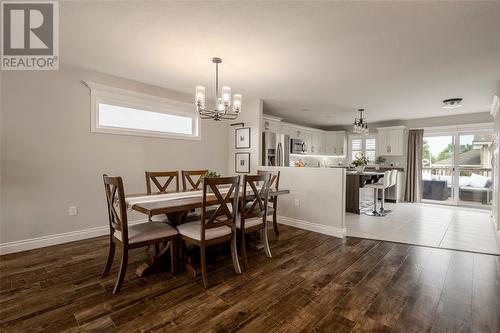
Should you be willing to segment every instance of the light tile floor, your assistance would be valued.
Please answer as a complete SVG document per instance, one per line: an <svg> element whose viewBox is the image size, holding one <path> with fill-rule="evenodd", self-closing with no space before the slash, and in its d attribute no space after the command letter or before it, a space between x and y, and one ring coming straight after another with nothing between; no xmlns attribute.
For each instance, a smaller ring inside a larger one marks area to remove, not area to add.
<svg viewBox="0 0 500 333"><path fill-rule="evenodd" d="M367 238L419 245L492 254L500 255L500 232L496 231L489 211L484 210L427 204L399 203L395 204L386 204L386 208L393 211L384 217L376 217L346 213L346 223L348 236Z"/></svg>

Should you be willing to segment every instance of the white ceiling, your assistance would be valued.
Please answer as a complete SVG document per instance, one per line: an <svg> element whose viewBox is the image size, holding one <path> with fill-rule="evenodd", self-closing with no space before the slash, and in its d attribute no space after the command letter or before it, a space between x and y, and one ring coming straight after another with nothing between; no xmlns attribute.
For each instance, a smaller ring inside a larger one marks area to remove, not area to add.
<svg viewBox="0 0 500 333"><path fill-rule="evenodd" d="M210 59L215 56L222 57L221 81L246 96L259 97L264 100L266 111L290 121L319 126L351 124L357 108L365 106L369 122L406 119L488 111L493 94L500 91L500 2L439 2L126 2L62 2L60 8L60 44L62 65L81 66L148 83L194 94L194 87L199 84L205 85L210 93L213 86L214 69ZM441 100L452 97L464 97L463 108L452 110L441 109Z"/></svg>

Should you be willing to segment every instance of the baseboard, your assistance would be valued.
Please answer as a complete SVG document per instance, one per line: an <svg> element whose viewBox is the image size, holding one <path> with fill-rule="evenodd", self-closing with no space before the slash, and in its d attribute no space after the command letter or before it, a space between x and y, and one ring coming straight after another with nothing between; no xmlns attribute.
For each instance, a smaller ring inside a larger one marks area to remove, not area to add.
<svg viewBox="0 0 500 333"><path fill-rule="evenodd" d="M337 228L318 224L307 221L297 219L283 216L278 216L278 223L298 228L315 232L332 236L340 238L345 238L347 233L346 228Z"/></svg>
<svg viewBox="0 0 500 333"><path fill-rule="evenodd" d="M57 234L10 242L0 244L0 255L2 255L35 249L65 243L107 235L109 232L109 225L81 230L80 230ZM335 228L297 219L282 216L278 216L278 221L279 223L311 231L342 238L346 237L346 229ZM130 225L146 222L146 219L129 222Z"/></svg>
<svg viewBox="0 0 500 333"><path fill-rule="evenodd" d="M109 234L109 225L81 230L80 230L57 234L10 242L0 244L0 255L24 251L34 249L81 240L105 235ZM146 218L141 220L138 220L129 222L130 225L146 222Z"/></svg>

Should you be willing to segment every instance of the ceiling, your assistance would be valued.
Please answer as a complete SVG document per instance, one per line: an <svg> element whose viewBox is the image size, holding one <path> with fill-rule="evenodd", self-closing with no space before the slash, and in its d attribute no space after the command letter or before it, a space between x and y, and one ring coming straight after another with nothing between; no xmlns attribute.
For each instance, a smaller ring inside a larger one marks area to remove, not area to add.
<svg viewBox="0 0 500 333"><path fill-rule="evenodd" d="M371 122L481 112L489 110L493 94L500 92L500 2L403 2L112 2L60 2L60 58L63 65L80 66L148 83L194 94L194 87L199 84L206 85L208 94L213 90L214 68L210 58L217 56L223 58L221 81L247 97L263 98L266 112L282 117L289 121L315 126L345 125L351 123L358 107L365 107L367 119ZM453 97L464 97L463 108L451 110L441 108L441 100Z"/></svg>

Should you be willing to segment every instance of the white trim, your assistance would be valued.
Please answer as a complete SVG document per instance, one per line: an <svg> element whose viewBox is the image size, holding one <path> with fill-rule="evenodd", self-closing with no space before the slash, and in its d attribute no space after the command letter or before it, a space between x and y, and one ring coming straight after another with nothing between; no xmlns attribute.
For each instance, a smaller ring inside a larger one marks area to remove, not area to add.
<svg viewBox="0 0 500 333"><path fill-rule="evenodd" d="M157 96L127 90L103 85L86 81L81 81L90 89L91 95L91 132L96 133L150 137L192 140L201 140L201 121L198 113L194 110L194 106L188 103ZM99 103L110 104L125 107L145 110L160 113L170 114L192 118L193 122L193 134L189 135L184 134L160 132L127 128L109 127L99 125Z"/></svg>
<svg viewBox="0 0 500 333"><path fill-rule="evenodd" d="M281 124L287 127L292 127L301 130L310 131L320 133L326 133L327 131L315 128L304 126L282 121Z"/></svg>
<svg viewBox="0 0 500 333"><path fill-rule="evenodd" d="M328 226L323 225L307 221L297 219L283 216L278 216L278 223L298 228L315 232L332 236L340 238L345 238L347 234L347 228L339 228Z"/></svg>
<svg viewBox="0 0 500 333"><path fill-rule="evenodd" d="M401 130L399 129L405 130L406 128L407 127L402 125L400 126L383 127L380 127L376 128L378 130L376 131L392 130Z"/></svg>
<svg viewBox="0 0 500 333"><path fill-rule="evenodd" d="M0 255L18 252L50 246L65 243L101 236L109 234L109 225L103 226L80 230L57 234L44 236L28 239L4 243L0 244ZM147 219L132 221L128 223L129 226L141 223L147 222Z"/></svg>
<svg viewBox="0 0 500 333"><path fill-rule="evenodd" d="M500 108L500 100L498 96L494 94L491 108L490 113L493 117L494 118L496 118L497 113Z"/></svg>
<svg viewBox="0 0 500 333"><path fill-rule="evenodd" d="M437 134L456 133L474 131L493 130L494 126L493 122L489 123L465 124L461 125L441 126L432 127L414 128L409 129L424 129L424 134Z"/></svg>

